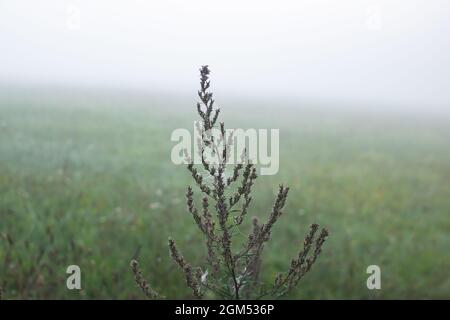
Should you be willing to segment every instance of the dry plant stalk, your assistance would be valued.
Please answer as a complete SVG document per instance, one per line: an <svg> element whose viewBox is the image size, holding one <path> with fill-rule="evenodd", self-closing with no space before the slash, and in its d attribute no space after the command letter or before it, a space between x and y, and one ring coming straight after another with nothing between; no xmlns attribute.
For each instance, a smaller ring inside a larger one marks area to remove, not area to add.
<svg viewBox="0 0 450 320"><path fill-rule="evenodd" d="M286 272L277 275L272 285L266 286L259 281L261 258L265 243L269 240L274 225L282 214L290 188L280 185L274 204L266 222L262 223L255 217L252 221L252 230L243 246L237 251L233 246L233 240L245 218L252 199L252 188L257 177L256 168L248 159L244 150L240 163L235 164L231 171L227 172L227 163L233 141L232 133L227 138L224 123L217 124L220 109L214 107L213 94L208 91L210 86L208 65L200 68L200 89L198 93L200 100L197 104L197 111L201 119L197 126L201 139L197 142L202 164L197 168L185 150L188 168L197 186L203 194L201 209L197 209L194 203L194 191L190 185L187 189L186 198L187 208L206 240L208 268L192 267L182 255L173 239L169 238L169 249L171 256L184 273L187 285L195 297L201 299L208 291L223 299L253 299L281 297L295 287L298 283L311 268L322 250L323 245L329 233L323 227L319 232L319 225L312 224L308 233L304 239L303 247L296 258L292 259L290 267ZM136 261L132 261L132 266L136 282L148 298L157 298L158 294L152 290L142 278ZM220 161L212 164L207 161L208 155L217 156ZM220 131L219 137L211 133L214 128ZM238 186L233 189L234 183Z"/></svg>
<svg viewBox="0 0 450 320"><path fill-rule="evenodd" d="M159 294L151 288L147 281L144 278L140 270L139 263L135 260L133 259L130 263L130 267L134 275L135 281L146 297L150 299L155 299L159 298Z"/></svg>

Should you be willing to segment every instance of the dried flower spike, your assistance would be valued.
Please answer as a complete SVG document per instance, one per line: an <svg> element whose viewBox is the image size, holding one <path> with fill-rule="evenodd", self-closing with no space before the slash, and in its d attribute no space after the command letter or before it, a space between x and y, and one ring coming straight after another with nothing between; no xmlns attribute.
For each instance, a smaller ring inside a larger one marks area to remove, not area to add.
<svg viewBox="0 0 450 320"><path fill-rule="evenodd" d="M159 298L159 294L151 288L147 281L143 278L142 274L139 267L139 263L135 260L133 258L130 263L130 267L134 275L136 284L139 286L147 298L151 299L155 299Z"/></svg>

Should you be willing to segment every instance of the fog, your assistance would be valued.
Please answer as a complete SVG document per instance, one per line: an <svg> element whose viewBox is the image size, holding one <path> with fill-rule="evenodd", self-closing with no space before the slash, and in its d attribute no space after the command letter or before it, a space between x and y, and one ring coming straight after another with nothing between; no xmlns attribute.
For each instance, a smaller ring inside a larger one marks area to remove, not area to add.
<svg viewBox="0 0 450 320"><path fill-rule="evenodd" d="M267 96L328 101L359 101L397 106L450 109L450 2L446 0L419 1L381 0L330 0L292 1L237 0L217 1L207 0L131 1L97 0L61 1L4 0L0 4L0 82L4 84L30 84L125 88L178 93L195 92L198 66L209 63L213 72L214 88L222 94L233 94L246 97Z"/></svg>

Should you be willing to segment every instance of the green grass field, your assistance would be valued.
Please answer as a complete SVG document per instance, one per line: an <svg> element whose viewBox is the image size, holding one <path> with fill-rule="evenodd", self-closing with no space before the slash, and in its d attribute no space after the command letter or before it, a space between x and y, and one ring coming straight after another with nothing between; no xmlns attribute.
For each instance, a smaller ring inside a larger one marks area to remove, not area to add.
<svg viewBox="0 0 450 320"><path fill-rule="evenodd" d="M158 291L170 298L191 298L181 272L169 257L166 239L173 235L187 260L195 265L203 264L205 257L204 242L185 208L184 197L186 186L193 183L186 168L172 164L170 133L177 128L191 128L196 117L194 96L183 99L162 95L129 95L120 92L68 91L1 89L0 96L0 282L6 299L134 299L143 298L129 270L129 261L134 255L138 256L145 276ZM262 103L223 99L218 95L227 127L280 128L280 172L274 176L262 176L257 181L253 205L248 214L265 217L269 212L278 184L283 183L292 187L286 210L274 230L264 255L263 278L271 283L277 271L285 271L298 251L309 223L316 222L329 228L331 235L317 263L289 298L299 299L450 298L450 117L377 111L363 111L303 105L297 109L295 104L275 100ZM66 267L72 264L80 265L82 272L82 291L69 291L66 287ZM382 273L382 289L370 291L366 286L366 267L373 264L380 265Z"/></svg>

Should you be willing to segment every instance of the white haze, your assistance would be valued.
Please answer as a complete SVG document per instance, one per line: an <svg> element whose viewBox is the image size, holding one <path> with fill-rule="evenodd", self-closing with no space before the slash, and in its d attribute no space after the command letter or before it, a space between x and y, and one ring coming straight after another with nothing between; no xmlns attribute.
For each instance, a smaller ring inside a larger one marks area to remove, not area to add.
<svg viewBox="0 0 450 320"><path fill-rule="evenodd" d="M271 96L338 101L357 101L423 108L437 107L450 110L450 4L448 0L409 1L391 0L312 0L308 1L222 0L168 0L164 1L140 0L75 0L71 1L53 0L3 0L0 5L0 82L8 84L45 84L134 88L152 91L187 92L195 91L197 87L197 69L202 64L210 64L214 74L214 86L216 91L244 96Z"/></svg>

